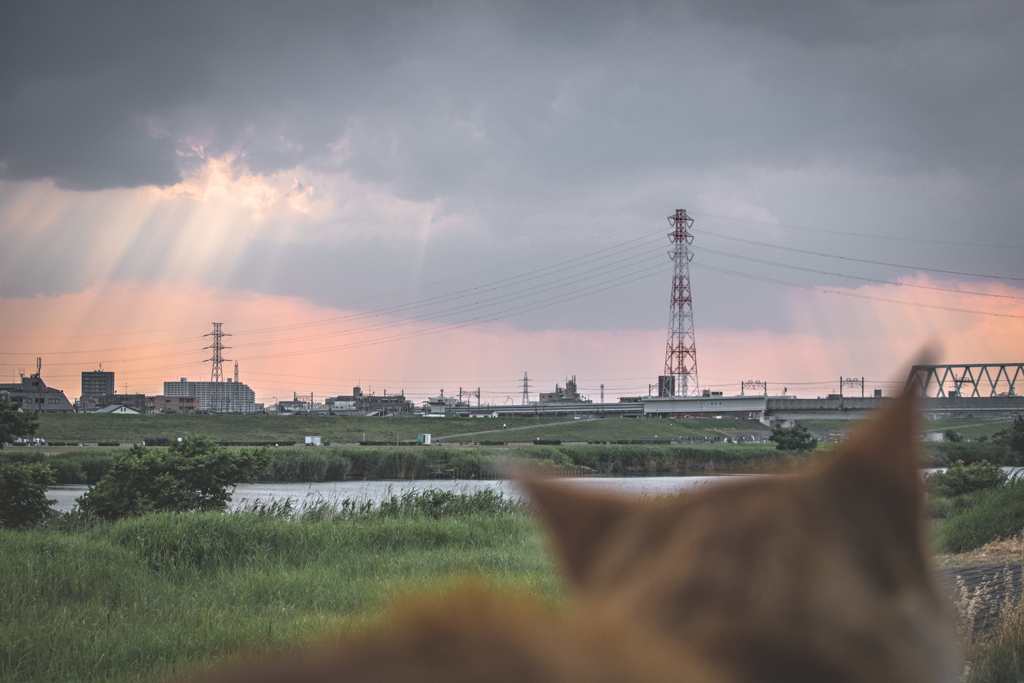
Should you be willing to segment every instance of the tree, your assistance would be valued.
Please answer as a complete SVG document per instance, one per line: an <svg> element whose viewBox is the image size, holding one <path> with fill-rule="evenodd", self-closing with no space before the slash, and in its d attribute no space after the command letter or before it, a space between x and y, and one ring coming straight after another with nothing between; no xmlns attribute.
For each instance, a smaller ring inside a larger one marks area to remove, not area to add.
<svg viewBox="0 0 1024 683"><path fill-rule="evenodd" d="M985 460L965 465L962 460L957 460L943 471L941 470L927 476L926 482L936 496L943 497L953 497L981 490L997 488L1005 484L1008 479L1007 473L1000 467Z"/></svg>
<svg viewBox="0 0 1024 683"><path fill-rule="evenodd" d="M0 522L0 526L13 529L25 527L43 521L54 501L45 498L49 488L54 482L54 474L46 464L22 462L0 452ZM7 444L18 438L34 435L38 427L38 417L33 413L20 412L19 405L0 400L0 451Z"/></svg>
<svg viewBox="0 0 1024 683"><path fill-rule="evenodd" d="M788 451L807 451L814 450L817 446L818 440L812 437L807 428L802 425L796 425L791 428L785 428L777 424L773 429L769 440L777 443L777 450Z"/></svg>
<svg viewBox="0 0 1024 683"><path fill-rule="evenodd" d="M55 501L46 499L47 492L54 482L54 474L50 467L41 463L22 463L3 458L0 462L0 526L11 529L23 528L42 521L50 511L50 505Z"/></svg>
<svg viewBox="0 0 1024 683"><path fill-rule="evenodd" d="M959 443L964 441L962 434L952 429L949 429L944 432L943 437L946 442Z"/></svg>
<svg viewBox="0 0 1024 683"><path fill-rule="evenodd" d="M0 451L8 443L13 443L15 439L34 435L38 427L38 415L33 412L21 412L19 404L0 400Z"/></svg>
<svg viewBox="0 0 1024 683"><path fill-rule="evenodd" d="M108 472L77 501L82 510L105 519L115 519L158 511L225 510L230 496L229 487L240 481L249 480L269 464L270 455L266 448L239 451L234 454L203 436L193 436L170 445L166 451L150 449L144 446L134 446L128 451L115 456Z"/></svg>
<svg viewBox="0 0 1024 683"><path fill-rule="evenodd" d="M1009 427L1002 430L993 435L992 440L1006 446L1019 454L1024 455L1024 416L1015 418Z"/></svg>

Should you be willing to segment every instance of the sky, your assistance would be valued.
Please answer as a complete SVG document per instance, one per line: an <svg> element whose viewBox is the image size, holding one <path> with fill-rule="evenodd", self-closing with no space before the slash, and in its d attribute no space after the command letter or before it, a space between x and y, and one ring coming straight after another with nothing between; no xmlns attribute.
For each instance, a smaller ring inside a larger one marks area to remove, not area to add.
<svg viewBox="0 0 1024 683"><path fill-rule="evenodd" d="M479 388L486 403L521 402L526 373L532 398L574 376L590 398L645 394L664 369L671 277L667 216L684 207L695 222L691 276L699 385L733 394L744 380L767 380L770 392L815 396L837 391L839 377L864 377L867 388L895 392L919 349L937 342L943 363L1024 362L1024 6L1016 0L961 2L691 0L678 2L142 3L6 2L0 10L0 382L42 362L43 380L77 398L82 370L113 370L119 392L159 394L163 381L209 379L212 322L223 322L230 363L263 403L312 392L318 401L360 386L375 393L403 391L413 399Z"/></svg>

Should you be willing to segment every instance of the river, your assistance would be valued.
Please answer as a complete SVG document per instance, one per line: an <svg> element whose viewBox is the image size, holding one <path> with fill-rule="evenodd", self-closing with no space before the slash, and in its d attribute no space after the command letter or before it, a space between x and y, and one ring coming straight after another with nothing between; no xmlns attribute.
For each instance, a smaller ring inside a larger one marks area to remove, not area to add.
<svg viewBox="0 0 1024 683"><path fill-rule="evenodd" d="M229 505L233 510L259 501L265 503L287 500L298 506L325 500L330 502L348 499L358 502L372 501L376 502L413 490L423 491L431 489L471 493L488 487L519 499L522 495L520 487L514 482L506 480L384 480L306 483L275 483L239 484L234 488ZM753 475L718 475L711 476L621 477L578 477L559 480L571 485L597 490L613 491L625 494L658 496L746 478ZM49 489L48 498L58 500L53 509L64 512L74 509L76 499L89 488L85 485L61 485Z"/></svg>

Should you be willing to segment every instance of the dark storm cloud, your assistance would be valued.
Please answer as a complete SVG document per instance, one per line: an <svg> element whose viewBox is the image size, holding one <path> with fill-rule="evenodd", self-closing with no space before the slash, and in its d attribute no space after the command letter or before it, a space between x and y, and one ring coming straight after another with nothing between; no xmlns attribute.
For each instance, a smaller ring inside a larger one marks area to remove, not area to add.
<svg viewBox="0 0 1024 683"><path fill-rule="evenodd" d="M1024 7L1016 0L957 2L691 0L680 3L459 2L144 3L5 2L0 9L0 179L52 179L61 187L85 190L173 184L207 158L233 155L237 167L265 174L300 166L321 174L344 172L412 201L438 201L444 211L475 216L496 241L468 235L434 238L424 252L381 242L327 244L309 256L309 245L249 241L231 279L200 283L310 296L328 305L346 305L344 297L323 284L323 272L355 273L357 283L371 282L384 263L395 290L410 286L416 260L429 258L434 270L454 272L562 247L591 233L634 224L682 206L727 214L737 203L793 224L881 234L1019 245L1024 141L1020 113L1024 108ZM888 260L971 272L1018 273L1019 251L973 251L781 231L789 242L866 258L891 248ZM61 246L10 265L0 295L29 295L47 273L48 294L82 288L100 277L74 255L91 236L78 233L73 216L62 224ZM580 300L571 310L551 308L516 322L525 326L661 327L667 295L647 296L649 282L620 296L616 317L604 315L607 299ZM751 282L705 272L694 278L700 324L747 327L778 324L773 311L749 295ZM113 276L138 279L160 271L161 245L174 235L145 230ZM908 270L865 268L861 273L887 280ZM744 228L700 215L700 228Z"/></svg>
<svg viewBox="0 0 1024 683"><path fill-rule="evenodd" d="M302 163L353 170L365 179L388 182L410 198L493 191L496 178L512 191L633 176L659 168L743 163L785 165L837 158L916 169L943 165L974 170L1019 167L1022 147L1015 117L1022 102L1018 68L1024 61L1021 14L1016 3L720 2L698 0L690 5L537 3L333 4L153 4L7 3L3 18L0 87L1 154L7 179L52 177L62 186L89 188L174 183L182 163L177 152L190 142L204 145L208 154L242 153L252 168L265 173ZM341 155L330 150L341 139L349 145Z"/></svg>

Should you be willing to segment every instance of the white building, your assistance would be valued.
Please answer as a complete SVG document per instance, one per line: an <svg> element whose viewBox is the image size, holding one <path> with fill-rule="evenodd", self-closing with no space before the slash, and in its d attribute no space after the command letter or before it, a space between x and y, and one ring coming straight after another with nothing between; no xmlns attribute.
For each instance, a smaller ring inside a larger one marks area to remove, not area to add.
<svg viewBox="0 0 1024 683"><path fill-rule="evenodd" d="M228 379L224 382L211 382L207 381L191 382L182 377L179 382L163 382L163 396L190 396L200 398L202 409L217 413L249 413L256 412L255 393L246 384Z"/></svg>

